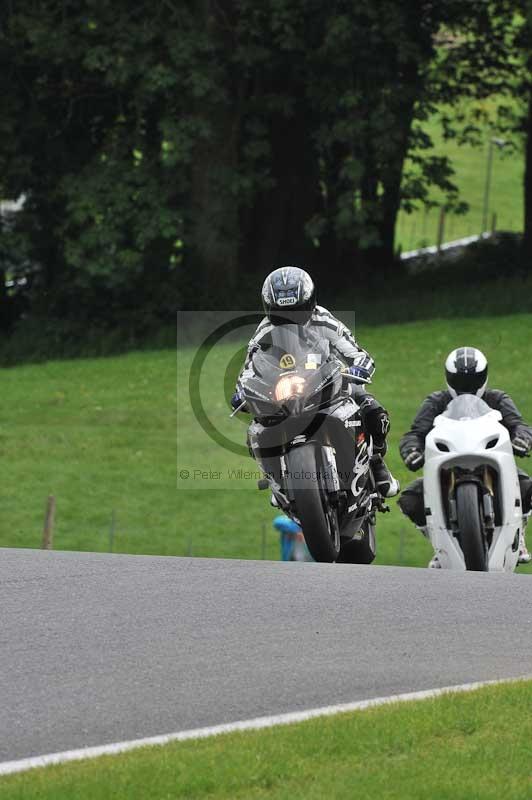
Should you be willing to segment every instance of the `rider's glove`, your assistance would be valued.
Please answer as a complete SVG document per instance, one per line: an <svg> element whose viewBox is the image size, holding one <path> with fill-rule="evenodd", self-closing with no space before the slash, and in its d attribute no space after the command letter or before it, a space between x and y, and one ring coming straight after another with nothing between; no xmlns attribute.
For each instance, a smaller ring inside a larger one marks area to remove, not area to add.
<svg viewBox="0 0 532 800"><path fill-rule="evenodd" d="M375 371L375 366L372 358L365 353L361 353L355 357L352 364L349 369L350 374L358 378L362 382L367 383L371 382L372 377Z"/></svg>
<svg viewBox="0 0 532 800"><path fill-rule="evenodd" d="M517 434L517 435L513 437L511 441L513 449L514 454L520 457L525 457L529 455L532 448L532 441L528 438L522 435Z"/></svg>
<svg viewBox="0 0 532 800"><path fill-rule="evenodd" d="M414 449L409 452L404 459L404 462L408 469L412 471L415 471L421 468L424 464L424 454L418 450Z"/></svg>

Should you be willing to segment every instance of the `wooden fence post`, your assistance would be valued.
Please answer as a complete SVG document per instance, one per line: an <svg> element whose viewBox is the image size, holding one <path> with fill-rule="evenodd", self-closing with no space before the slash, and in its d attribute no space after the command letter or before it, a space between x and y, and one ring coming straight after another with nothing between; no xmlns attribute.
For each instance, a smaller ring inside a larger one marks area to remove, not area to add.
<svg viewBox="0 0 532 800"><path fill-rule="evenodd" d="M109 534L109 552L112 553L113 551L114 540L116 523L116 516L115 511L113 508L112 513Z"/></svg>
<svg viewBox="0 0 532 800"><path fill-rule="evenodd" d="M56 501L54 496L48 496L46 508L44 525L42 543L41 549L49 550L53 549L53 532L55 516Z"/></svg>
<svg viewBox="0 0 532 800"><path fill-rule="evenodd" d="M266 525L264 521L262 521L261 526L261 559L265 561L266 555Z"/></svg>
<svg viewBox="0 0 532 800"><path fill-rule="evenodd" d="M444 237L445 215L445 209L443 206L440 211L438 227L437 242L437 251L440 252Z"/></svg>

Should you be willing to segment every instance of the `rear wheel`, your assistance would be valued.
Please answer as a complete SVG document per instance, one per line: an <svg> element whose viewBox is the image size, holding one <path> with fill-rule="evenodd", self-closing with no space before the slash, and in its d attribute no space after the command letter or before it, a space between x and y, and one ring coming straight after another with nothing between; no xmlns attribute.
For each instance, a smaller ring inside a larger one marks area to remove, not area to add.
<svg viewBox="0 0 532 800"><path fill-rule="evenodd" d="M286 462L294 494L295 514L300 522L308 549L315 561L322 562L336 562L340 548L340 537L336 510L330 506L322 483L321 470L317 462L315 447L311 445L303 445L292 450L286 458Z"/></svg>
<svg viewBox="0 0 532 800"><path fill-rule="evenodd" d="M463 553L467 570L478 571L487 571L487 557L479 499L479 493L477 485L473 483L464 483L457 486L456 493L457 514L461 548Z"/></svg>

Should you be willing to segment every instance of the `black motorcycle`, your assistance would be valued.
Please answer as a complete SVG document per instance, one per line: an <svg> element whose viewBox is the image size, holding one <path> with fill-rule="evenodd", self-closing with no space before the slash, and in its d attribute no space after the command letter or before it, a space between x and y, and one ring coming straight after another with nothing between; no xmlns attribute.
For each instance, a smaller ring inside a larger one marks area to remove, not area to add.
<svg viewBox="0 0 532 800"><path fill-rule="evenodd" d="M329 353L329 345L312 331L298 325L280 325L273 328L253 355L250 364L241 377L244 409L255 417L248 428L248 447L266 477L258 482L261 489L270 488L277 506L301 526L309 551L317 562L371 563L375 556L375 511L388 510L376 489L370 463L373 447L371 439L363 431L356 400L350 388L350 383L359 383L358 379L345 372L345 366Z"/></svg>

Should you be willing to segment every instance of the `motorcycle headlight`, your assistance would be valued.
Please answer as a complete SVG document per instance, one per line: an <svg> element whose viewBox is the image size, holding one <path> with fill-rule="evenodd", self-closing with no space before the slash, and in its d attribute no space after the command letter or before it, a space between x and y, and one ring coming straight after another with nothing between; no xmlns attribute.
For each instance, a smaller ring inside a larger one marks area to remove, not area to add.
<svg viewBox="0 0 532 800"><path fill-rule="evenodd" d="M280 378L276 384L275 393L275 397L276 401L281 402L303 394L306 381L304 378L298 375L287 375Z"/></svg>

